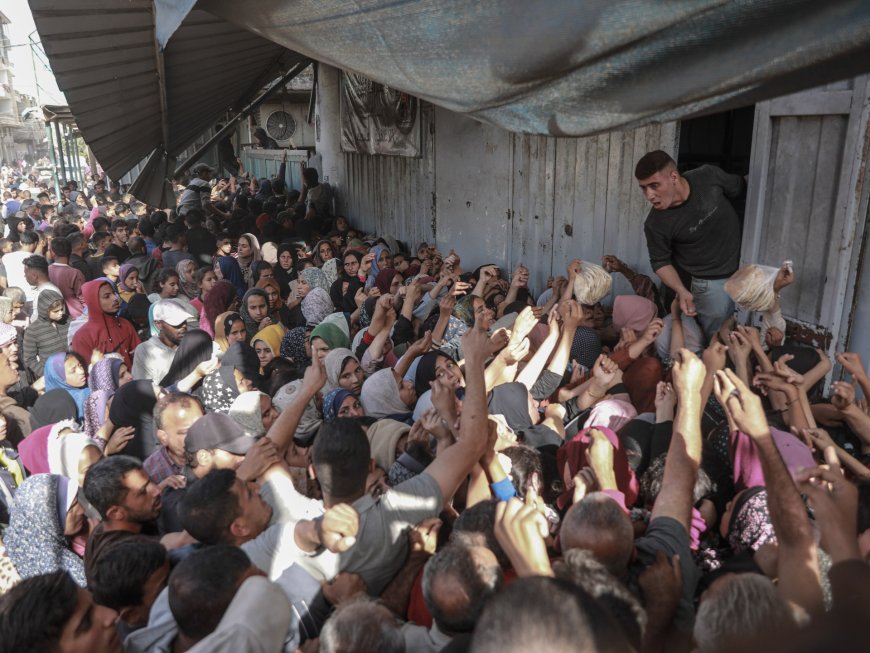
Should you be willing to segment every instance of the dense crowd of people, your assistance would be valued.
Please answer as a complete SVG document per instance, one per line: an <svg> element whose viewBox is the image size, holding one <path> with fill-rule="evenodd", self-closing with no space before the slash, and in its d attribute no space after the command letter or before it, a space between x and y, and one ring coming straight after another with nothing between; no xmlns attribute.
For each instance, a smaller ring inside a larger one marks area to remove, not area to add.
<svg viewBox="0 0 870 653"><path fill-rule="evenodd" d="M82 189L70 181L58 196L26 170L8 169L2 180L4 230L0 245L0 569L0 651L111 651L181 653L188 651L418 652L603 651L866 651L870 587L870 414L870 379L857 353L828 354L791 340L778 301L796 279L789 263L754 281L739 269L739 224L728 200L743 191L743 179L708 166L681 175L668 155L653 151L638 162L636 177L651 206L645 232L659 284L612 255L598 262L574 260L544 288L531 289L527 268L466 267L457 252L364 232L334 212L332 190L306 167L301 191L286 187L284 166L273 180L240 174L215 180L210 166L200 163L177 186L177 207L157 211L98 178ZM758 321L736 322L734 300L761 309ZM612 277L624 275L635 294L612 296ZM826 386L834 361L846 377Z"/></svg>

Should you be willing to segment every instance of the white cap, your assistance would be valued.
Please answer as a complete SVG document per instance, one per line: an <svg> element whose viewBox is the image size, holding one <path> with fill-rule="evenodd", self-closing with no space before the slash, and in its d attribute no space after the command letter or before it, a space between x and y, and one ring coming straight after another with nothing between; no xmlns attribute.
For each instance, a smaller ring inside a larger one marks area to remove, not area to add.
<svg viewBox="0 0 870 653"><path fill-rule="evenodd" d="M171 326L179 326L187 322L191 317L190 313L184 309L182 305L176 301L171 299L161 299L155 304L153 316L155 321L161 321L166 323Z"/></svg>

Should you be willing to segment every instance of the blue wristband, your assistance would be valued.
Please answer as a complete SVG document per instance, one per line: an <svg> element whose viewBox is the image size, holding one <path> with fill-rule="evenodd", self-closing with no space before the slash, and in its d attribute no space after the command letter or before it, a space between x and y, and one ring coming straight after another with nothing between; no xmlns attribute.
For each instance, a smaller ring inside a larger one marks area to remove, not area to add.
<svg viewBox="0 0 870 653"><path fill-rule="evenodd" d="M516 496L516 492L509 477L507 477L497 482L490 485L492 491L496 498L501 501L507 501Z"/></svg>

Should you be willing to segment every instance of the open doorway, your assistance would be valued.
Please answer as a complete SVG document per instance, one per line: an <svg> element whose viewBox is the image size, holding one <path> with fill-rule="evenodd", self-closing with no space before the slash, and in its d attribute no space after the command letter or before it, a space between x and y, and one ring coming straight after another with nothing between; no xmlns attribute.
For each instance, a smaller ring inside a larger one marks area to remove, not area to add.
<svg viewBox="0 0 870 653"><path fill-rule="evenodd" d="M733 110L681 121L678 159L678 167L681 173L704 165L714 165L732 174L747 175L749 171L755 109L754 105ZM731 201L742 223L745 210L746 195Z"/></svg>

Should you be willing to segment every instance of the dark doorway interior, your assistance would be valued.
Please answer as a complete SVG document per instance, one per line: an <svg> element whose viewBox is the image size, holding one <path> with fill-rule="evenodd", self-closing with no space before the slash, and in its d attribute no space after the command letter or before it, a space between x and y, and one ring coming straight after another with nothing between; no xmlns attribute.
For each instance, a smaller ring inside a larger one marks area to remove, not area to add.
<svg viewBox="0 0 870 653"><path fill-rule="evenodd" d="M681 121L680 128L680 141L678 159L678 167L681 173L707 164L717 166L732 174L747 175L749 171L755 109L754 105L729 111ZM742 222L746 200L745 195L731 201Z"/></svg>
<svg viewBox="0 0 870 653"><path fill-rule="evenodd" d="M678 160L678 166L681 172L707 164L715 165L730 173L744 175L748 174L751 149L754 114L754 105L734 110L682 121L680 127L680 142Z"/></svg>

